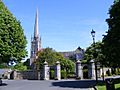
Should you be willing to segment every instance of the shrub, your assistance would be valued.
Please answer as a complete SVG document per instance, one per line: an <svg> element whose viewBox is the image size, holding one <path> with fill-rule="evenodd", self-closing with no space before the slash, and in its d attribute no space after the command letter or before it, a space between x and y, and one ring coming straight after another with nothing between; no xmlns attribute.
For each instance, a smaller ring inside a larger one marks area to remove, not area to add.
<svg viewBox="0 0 120 90"><path fill-rule="evenodd" d="M67 74L67 78L75 78L75 73L73 72L71 72Z"/></svg>
<svg viewBox="0 0 120 90"><path fill-rule="evenodd" d="M81 80L81 77L76 77L77 80Z"/></svg>
<svg viewBox="0 0 120 90"><path fill-rule="evenodd" d="M61 77L62 79L66 79L67 76L66 71L62 70L61 71Z"/></svg>
<svg viewBox="0 0 120 90"><path fill-rule="evenodd" d="M50 79L54 79L54 70L50 70Z"/></svg>
<svg viewBox="0 0 120 90"><path fill-rule="evenodd" d="M88 79L88 69L83 69L83 77L84 79Z"/></svg>

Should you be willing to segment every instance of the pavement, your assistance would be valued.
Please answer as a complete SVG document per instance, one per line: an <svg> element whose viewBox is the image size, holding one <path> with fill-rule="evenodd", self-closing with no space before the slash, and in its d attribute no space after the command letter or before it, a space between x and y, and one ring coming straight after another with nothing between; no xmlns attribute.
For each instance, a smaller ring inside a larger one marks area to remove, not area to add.
<svg viewBox="0 0 120 90"><path fill-rule="evenodd" d="M95 85L95 80L59 80L61 81L54 80L50 80L46 81L42 80L3 80L3 84L4 85L0 86L0 90L95 90L89 87L91 87Z"/></svg>

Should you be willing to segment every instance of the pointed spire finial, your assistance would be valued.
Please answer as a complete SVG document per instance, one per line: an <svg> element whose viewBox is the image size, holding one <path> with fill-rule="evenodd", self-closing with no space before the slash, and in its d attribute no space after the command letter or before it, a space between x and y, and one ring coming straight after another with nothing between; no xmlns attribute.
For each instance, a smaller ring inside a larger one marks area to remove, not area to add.
<svg viewBox="0 0 120 90"><path fill-rule="evenodd" d="M38 30L38 9L37 7L36 14L35 20L34 33L34 38L39 37Z"/></svg>

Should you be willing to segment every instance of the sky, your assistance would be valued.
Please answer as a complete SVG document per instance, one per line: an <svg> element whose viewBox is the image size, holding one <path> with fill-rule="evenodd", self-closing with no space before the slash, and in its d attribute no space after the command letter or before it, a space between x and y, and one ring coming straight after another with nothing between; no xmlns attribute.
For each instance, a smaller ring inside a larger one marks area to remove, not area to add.
<svg viewBox="0 0 120 90"><path fill-rule="evenodd" d="M57 51L72 51L76 49L79 46L84 49L85 49L91 45L93 41L92 40L91 31L92 29L96 31L96 35L95 40L97 41L102 40L103 36L102 35L108 30L108 26L106 22L105 21L109 16L108 11L114 0L3 0L4 3L13 15L20 21L22 26L24 30L24 33L27 38L28 44L27 43L28 56L30 56L31 39L31 35L32 37L34 32L35 16L36 14L36 10L38 7L39 15L39 35L41 36L42 42L42 48L50 47Z"/></svg>

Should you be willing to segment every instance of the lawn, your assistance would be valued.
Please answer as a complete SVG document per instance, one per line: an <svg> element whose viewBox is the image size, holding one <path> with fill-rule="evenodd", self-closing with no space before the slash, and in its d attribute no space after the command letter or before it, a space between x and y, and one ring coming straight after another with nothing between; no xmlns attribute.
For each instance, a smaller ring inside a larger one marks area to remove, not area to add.
<svg viewBox="0 0 120 90"><path fill-rule="evenodd" d="M105 84L101 84L97 85L98 90L106 90L106 88ZM115 85L115 90L120 90L120 83L116 84Z"/></svg>
<svg viewBox="0 0 120 90"><path fill-rule="evenodd" d="M116 90L120 90L120 82L119 84L115 84L115 88Z"/></svg>

